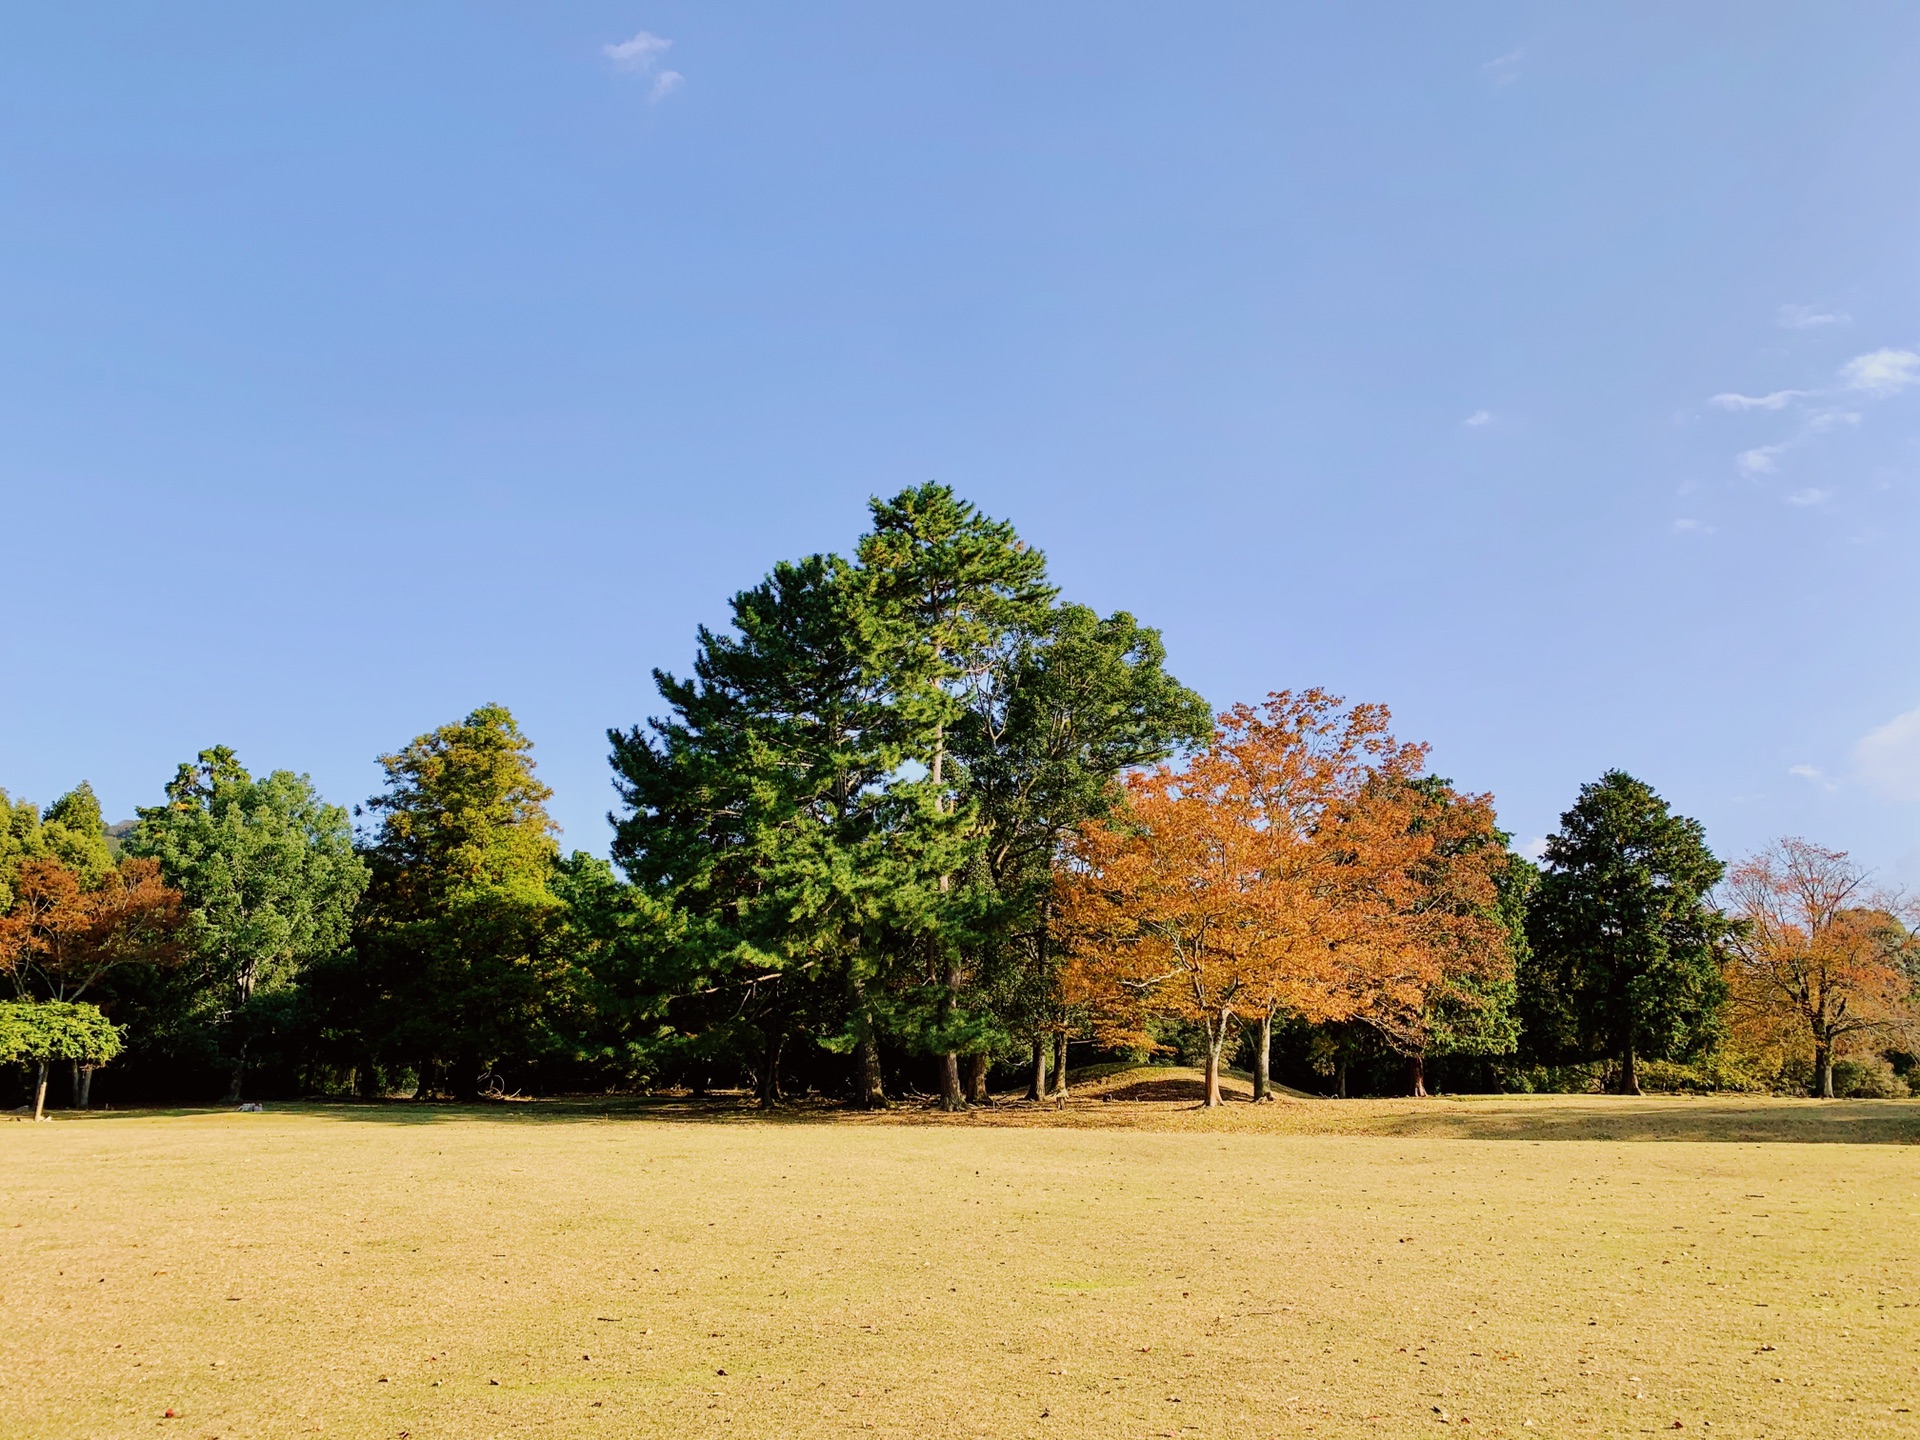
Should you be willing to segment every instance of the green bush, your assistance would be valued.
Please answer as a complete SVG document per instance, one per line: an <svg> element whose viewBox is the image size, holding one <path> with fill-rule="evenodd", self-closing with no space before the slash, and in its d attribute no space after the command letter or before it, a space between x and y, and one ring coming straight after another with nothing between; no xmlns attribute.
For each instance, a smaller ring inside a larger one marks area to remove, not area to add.
<svg viewBox="0 0 1920 1440"><path fill-rule="evenodd" d="M1690 1064L1654 1061L1643 1063L1639 1069L1639 1080L1644 1091L1660 1093L1764 1093L1772 1088L1747 1057L1724 1051L1708 1053Z"/></svg>
<svg viewBox="0 0 1920 1440"><path fill-rule="evenodd" d="M1835 1062L1834 1068L1834 1092L1837 1097L1882 1099L1891 1098L1907 1098L1912 1092L1908 1081L1900 1076L1886 1057L1878 1054Z"/></svg>

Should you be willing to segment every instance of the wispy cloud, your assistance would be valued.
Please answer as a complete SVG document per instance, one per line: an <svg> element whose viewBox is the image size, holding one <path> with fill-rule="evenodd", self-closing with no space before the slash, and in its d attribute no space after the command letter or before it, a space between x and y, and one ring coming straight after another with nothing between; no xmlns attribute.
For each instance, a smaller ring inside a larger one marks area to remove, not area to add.
<svg viewBox="0 0 1920 1440"><path fill-rule="evenodd" d="M641 30L628 40L603 46L603 53L619 67L640 72L650 71L663 53L673 45L672 40Z"/></svg>
<svg viewBox="0 0 1920 1440"><path fill-rule="evenodd" d="M1776 324L1781 328L1798 330L1818 328L1831 325L1851 323L1852 317L1845 312L1824 310L1819 307L1795 304L1781 305L1776 313Z"/></svg>
<svg viewBox="0 0 1920 1440"><path fill-rule="evenodd" d="M1754 409L1780 410L1793 400L1807 395L1812 392L1798 390L1784 389L1761 396L1752 396L1731 392L1717 394L1711 397L1709 403L1719 408L1735 411L1742 411Z"/></svg>
<svg viewBox="0 0 1920 1440"><path fill-rule="evenodd" d="M1482 64L1481 71L1498 84L1508 84L1517 78L1526 53L1524 48L1517 48Z"/></svg>
<svg viewBox="0 0 1920 1440"><path fill-rule="evenodd" d="M1846 388L1876 397L1890 396L1911 385L1920 384L1920 354L1910 350L1885 348L1855 357L1842 367L1839 378Z"/></svg>
<svg viewBox="0 0 1920 1440"><path fill-rule="evenodd" d="M1521 853L1529 859L1537 862L1544 861L1548 845L1548 837L1541 836L1533 839L1525 843L1521 848Z"/></svg>
<svg viewBox="0 0 1920 1440"><path fill-rule="evenodd" d="M1678 518L1673 521L1672 527L1675 533L1695 535L1709 535L1714 533L1714 527L1704 522L1690 518Z"/></svg>
<svg viewBox="0 0 1920 1440"><path fill-rule="evenodd" d="M1853 759L1863 779L1889 797L1904 800L1920 800L1920 707L1898 716L1862 737L1853 748Z"/></svg>
<svg viewBox="0 0 1920 1440"><path fill-rule="evenodd" d="M1708 404L1732 412L1797 410L1802 418L1798 432L1783 440L1742 450L1733 459L1739 474L1751 478L1777 473L1781 457L1829 430L1862 423L1862 412L1846 407L1862 398L1885 399L1920 383L1920 353L1907 349L1885 348L1858 355L1841 366L1832 385L1818 389L1781 389L1754 396L1739 392L1722 392L1709 397ZM1828 497L1825 492L1804 490L1786 498L1793 504L1814 504Z"/></svg>
<svg viewBox="0 0 1920 1440"><path fill-rule="evenodd" d="M684 82L684 76L676 70L658 68L662 57L674 42L670 39L641 30L628 40L603 46L602 51L616 66L633 74L652 77L649 93L650 102L658 103L672 93Z"/></svg>
<svg viewBox="0 0 1920 1440"><path fill-rule="evenodd" d="M1462 423L1469 428L1478 428L1483 427L1491 423L1494 417L1490 411L1484 409L1480 409L1471 414Z"/></svg>
<svg viewBox="0 0 1920 1440"><path fill-rule="evenodd" d="M1787 503L1799 507L1807 507L1818 506L1831 498L1831 492L1820 488L1810 487L1791 493L1785 497Z"/></svg>
<svg viewBox="0 0 1920 1440"><path fill-rule="evenodd" d="M1829 778L1819 767L1806 764L1796 764L1788 768L1788 774L1797 778L1801 778L1818 785L1825 791L1832 792L1839 790L1839 783Z"/></svg>

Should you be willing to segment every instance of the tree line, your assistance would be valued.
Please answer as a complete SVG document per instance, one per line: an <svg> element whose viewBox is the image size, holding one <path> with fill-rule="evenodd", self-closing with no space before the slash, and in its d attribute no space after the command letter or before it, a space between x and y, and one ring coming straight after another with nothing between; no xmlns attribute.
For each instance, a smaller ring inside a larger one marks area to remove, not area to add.
<svg viewBox="0 0 1920 1440"><path fill-rule="evenodd" d="M560 850L527 739L505 707L488 704L380 759L386 785L351 815L289 770L256 777L224 746L182 764L157 803L110 830L85 784L44 809L0 795L0 967L16 998L0 1003L0 1054L33 1103L123 1103L296 1094L433 1097L746 1086L770 1106L802 1092L868 1107L915 1095L958 1110L1020 1083L1031 1100L1064 1096L1069 1058L1183 1056L1204 1069L1208 1103L1219 1103L1221 1072L1243 1059L1263 1099L1280 1079L1318 1092L1587 1086L1668 1083L1903 1089L1914 1043L1920 961L1898 898L1875 894L1845 855L1787 840L1727 873L1698 825L1618 770L1582 788L1536 867L1498 826L1492 799L1429 772L1427 747L1394 738L1386 708L1295 690L1216 713L1170 673L1157 630L1062 599L1038 550L940 485L879 499L853 551L784 562L733 600L726 630L699 629L691 674L654 673L663 713L609 735L614 786L612 861Z"/></svg>

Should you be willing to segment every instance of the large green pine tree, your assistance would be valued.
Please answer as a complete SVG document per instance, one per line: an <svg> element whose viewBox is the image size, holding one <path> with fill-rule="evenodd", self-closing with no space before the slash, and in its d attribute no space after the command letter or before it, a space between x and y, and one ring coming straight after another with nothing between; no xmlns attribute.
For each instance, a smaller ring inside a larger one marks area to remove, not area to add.
<svg viewBox="0 0 1920 1440"><path fill-rule="evenodd" d="M616 778L629 812L616 822L615 857L633 880L670 915L650 982L670 1029L700 1046L755 1044L763 1096L777 1099L780 1046L798 1030L857 1056L855 1096L869 1105L881 1099L877 1033L895 1024L890 1003L896 958L933 924L938 876L960 865L959 826L941 807L920 756L913 716L899 704L901 669L912 660L894 618L876 601L866 573L836 556L780 564L762 585L734 597L732 635L701 629L693 679L655 672L671 714L628 732L610 732Z"/></svg>
<svg viewBox="0 0 1920 1440"><path fill-rule="evenodd" d="M970 812L965 777L954 753L957 731L1023 638L1041 632L1057 592L1047 581L1044 555L1023 543L1010 523L987 517L944 485L929 483L871 505L872 527L859 543L858 558L883 617L901 644L894 656L893 704L908 727L910 757L926 767L935 805L974 839L964 863L939 876L929 922L917 938L917 957L932 1004L918 1014L919 1045L938 1056L941 1102L952 1110L967 1104L958 1064L962 1049L978 1051L989 1041L992 1016L976 1002L978 973L991 938L984 921L994 896L979 860L984 839L979 817Z"/></svg>
<svg viewBox="0 0 1920 1440"><path fill-rule="evenodd" d="M1545 867L1528 905L1527 935L1533 950L1521 973L1530 989L1550 992L1526 996L1522 1009L1532 1017L1564 1016L1570 1029L1563 1043L1575 1055L1616 1060L1621 1093L1639 1094L1637 1062L1642 1059L1688 1059L1712 1044L1726 997L1721 950L1732 925L1710 900L1725 867L1710 851L1698 821L1672 814L1666 802L1643 782L1617 769L1584 786L1545 849Z"/></svg>

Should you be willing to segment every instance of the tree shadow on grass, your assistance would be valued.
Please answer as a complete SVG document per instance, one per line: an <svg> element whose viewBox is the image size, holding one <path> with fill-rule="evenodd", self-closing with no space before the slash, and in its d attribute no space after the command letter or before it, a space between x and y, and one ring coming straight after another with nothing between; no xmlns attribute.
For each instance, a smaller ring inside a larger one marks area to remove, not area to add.
<svg viewBox="0 0 1920 1440"><path fill-rule="evenodd" d="M990 1108L959 1114L944 1114L926 1097L909 1097L882 1111L864 1112L815 1096L764 1109L750 1096L603 1096L472 1103L356 1100L267 1102L266 1113L362 1124L428 1126L457 1121L509 1125L683 1123L731 1125L962 1126L969 1128L1058 1128L1273 1135L1554 1142L1920 1144L1920 1100L1817 1101L1764 1097L1483 1096L1356 1100L1288 1099L1277 1105L1253 1106L1246 1094L1228 1093L1228 1105L1211 1113L1199 1108L1205 1092L1198 1078L1178 1074L1128 1079L1114 1088L1075 1096L1067 1105L1026 1103L1007 1096ZM225 1107L58 1112L61 1119L232 1117L238 1125L253 1119Z"/></svg>
<svg viewBox="0 0 1920 1440"><path fill-rule="evenodd" d="M1920 1101L1818 1101L1763 1097L1590 1097L1512 1100L1495 1097L1442 1104L1381 1116L1368 1127L1374 1134L1412 1138L1454 1138L1484 1140L1648 1142L1920 1144Z"/></svg>

